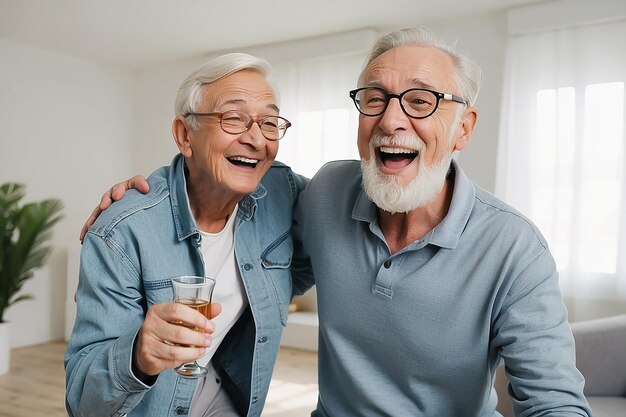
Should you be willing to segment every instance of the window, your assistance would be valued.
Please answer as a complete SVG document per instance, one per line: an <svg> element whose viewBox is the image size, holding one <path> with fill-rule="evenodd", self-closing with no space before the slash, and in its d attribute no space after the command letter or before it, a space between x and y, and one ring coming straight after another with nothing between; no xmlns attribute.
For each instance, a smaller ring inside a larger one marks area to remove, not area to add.
<svg viewBox="0 0 626 417"><path fill-rule="evenodd" d="M293 126L280 143L277 159L291 166L295 172L311 177L326 162L339 159L359 159L356 142L358 114L347 92L355 87L365 56L359 53L310 59L275 65L274 69L278 75L281 100L281 114L292 122Z"/></svg>
<svg viewBox="0 0 626 417"><path fill-rule="evenodd" d="M626 36L626 21L603 23L513 37L510 42L507 57L506 80L499 147L496 193L534 221L544 235L556 260L565 294L583 297L626 298L626 151L624 126L625 118L626 46L619 40Z"/></svg>
<svg viewBox="0 0 626 417"><path fill-rule="evenodd" d="M585 87L577 104L575 88L569 87L542 90L537 93L537 132L532 138L532 154L537 155L536 168L532 171L530 216L534 218L547 238L554 246L554 254L559 270L580 270L590 273L616 273L618 257L620 213L623 206L622 192L624 159L623 133L624 117L624 82L615 82L589 85ZM577 114L582 114L582 132L576 129Z"/></svg>

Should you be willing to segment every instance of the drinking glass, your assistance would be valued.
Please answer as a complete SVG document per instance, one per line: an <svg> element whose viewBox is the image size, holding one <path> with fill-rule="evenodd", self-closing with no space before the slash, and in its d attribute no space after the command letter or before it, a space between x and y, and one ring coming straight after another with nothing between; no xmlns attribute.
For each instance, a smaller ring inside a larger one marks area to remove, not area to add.
<svg viewBox="0 0 626 417"><path fill-rule="evenodd" d="M211 319L211 304L212 294L215 284L215 280L207 277L193 276L182 276L180 277L172 278L173 301L190 307L199 312L209 319ZM207 368L199 365L196 361L185 363L174 369L181 376L189 378L195 378L204 377L207 373ZM178 324L192 329L197 331L197 328L182 322L177 323Z"/></svg>

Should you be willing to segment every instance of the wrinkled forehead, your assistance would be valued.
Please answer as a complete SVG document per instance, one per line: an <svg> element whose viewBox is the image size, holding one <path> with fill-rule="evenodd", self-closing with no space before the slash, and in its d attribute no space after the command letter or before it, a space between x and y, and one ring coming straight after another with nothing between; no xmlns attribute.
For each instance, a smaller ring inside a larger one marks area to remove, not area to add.
<svg viewBox="0 0 626 417"><path fill-rule="evenodd" d="M278 108L276 96L274 89L264 75L255 70L241 70L225 77L210 84L205 85L204 90L204 103L216 110L223 111L233 109L237 109L249 111L258 110L271 110L273 113L278 112Z"/></svg>
<svg viewBox="0 0 626 417"><path fill-rule="evenodd" d="M454 91L456 86L456 71L453 59L445 52L437 48L416 46L403 46L390 49L376 58L366 67L361 81L364 86L376 86L388 89L425 88L439 90Z"/></svg>

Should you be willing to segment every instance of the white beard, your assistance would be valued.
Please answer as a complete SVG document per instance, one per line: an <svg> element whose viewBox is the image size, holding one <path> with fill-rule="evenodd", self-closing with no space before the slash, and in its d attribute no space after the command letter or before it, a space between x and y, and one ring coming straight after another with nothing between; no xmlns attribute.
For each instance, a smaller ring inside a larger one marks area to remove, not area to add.
<svg viewBox="0 0 626 417"><path fill-rule="evenodd" d="M369 142L370 159L361 159L361 168L363 176L363 187L368 197L380 208L391 213L405 213L427 205L433 201L437 194L441 191L449 169L453 153L446 155L439 161L428 167L423 159L424 142L416 135L388 136L375 135ZM374 151L382 145L394 145L403 144L418 151L418 171L416 177L406 186L399 184L401 178L394 175L382 174L378 168Z"/></svg>

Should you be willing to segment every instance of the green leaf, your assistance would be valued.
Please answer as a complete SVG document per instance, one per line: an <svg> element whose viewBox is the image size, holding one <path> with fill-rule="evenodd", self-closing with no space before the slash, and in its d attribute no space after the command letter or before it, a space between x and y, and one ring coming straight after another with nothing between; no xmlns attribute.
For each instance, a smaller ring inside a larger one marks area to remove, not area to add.
<svg viewBox="0 0 626 417"><path fill-rule="evenodd" d="M25 195L25 186L17 183L5 183L0 186L0 322L3 321L4 311L13 304L20 301L31 299L30 295L17 295L26 281L34 276L34 271L44 265L51 250L48 244L52 235L52 227L61 220L63 204L58 199L48 199L38 202L26 204L20 207L19 203Z"/></svg>

